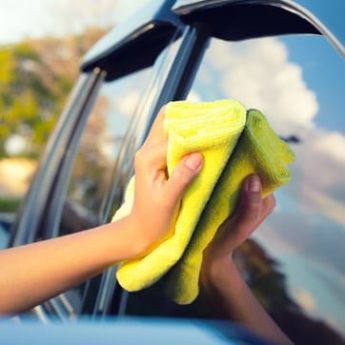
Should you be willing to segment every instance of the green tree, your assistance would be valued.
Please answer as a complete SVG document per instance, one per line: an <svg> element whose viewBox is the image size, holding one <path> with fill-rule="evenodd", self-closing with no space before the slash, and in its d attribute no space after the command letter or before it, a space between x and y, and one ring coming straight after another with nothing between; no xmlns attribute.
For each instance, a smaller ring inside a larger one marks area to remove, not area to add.
<svg viewBox="0 0 345 345"><path fill-rule="evenodd" d="M18 135L24 139L27 144L24 150L18 153L19 156L37 158L40 154L45 143L55 124L78 73L79 61L84 54L97 39L104 34L105 29L88 29L82 34L62 38L50 37L27 41L10 46L0 47L0 159L9 155L6 149L6 143L11 136Z"/></svg>

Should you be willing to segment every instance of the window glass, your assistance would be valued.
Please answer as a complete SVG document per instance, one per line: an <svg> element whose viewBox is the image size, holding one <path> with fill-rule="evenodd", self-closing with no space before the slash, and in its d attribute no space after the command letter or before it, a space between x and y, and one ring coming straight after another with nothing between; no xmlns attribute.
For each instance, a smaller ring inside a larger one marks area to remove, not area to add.
<svg viewBox="0 0 345 345"><path fill-rule="evenodd" d="M112 182L112 174L117 157L126 132L131 122L137 104L149 81L151 69L149 68L112 82L106 82L102 85L92 110L89 116L81 138L71 174L59 229L60 234L71 233L93 227L101 223L100 216L103 202L106 197ZM84 285L69 291L66 296L74 313L79 313L84 289Z"/></svg>
<svg viewBox="0 0 345 345"><path fill-rule="evenodd" d="M9 228L5 225L7 224L3 224L3 220L0 224L0 249L3 249L7 247L8 239L8 234Z"/></svg>
<svg viewBox="0 0 345 345"><path fill-rule="evenodd" d="M111 176L120 146L142 92L147 84L151 69L146 69L116 81L103 84L83 132L70 180L60 228L62 233L78 231L96 225L99 221L99 215L103 201L109 189Z"/></svg>
<svg viewBox="0 0 345 345"><path fill-rule="evenodd" d="M345 325L345 263L343 256L345 245L345 123L344 118L345 100L344 96L345 62L323 36L285 36L250 40L233 44L213 38L189 96L193 100L209 101L224 98L234 98L242 102L246 108L257 108L265 114L272 126L282 138L288 141L296 154L296 161L291 167L293 175L291 183L276 192L277 206L274 212L249 241L242 248L244 267L250 285L263 304L287 333L300 342L318 343L319 337L325 337L325 344L344 335Z"/></svg>

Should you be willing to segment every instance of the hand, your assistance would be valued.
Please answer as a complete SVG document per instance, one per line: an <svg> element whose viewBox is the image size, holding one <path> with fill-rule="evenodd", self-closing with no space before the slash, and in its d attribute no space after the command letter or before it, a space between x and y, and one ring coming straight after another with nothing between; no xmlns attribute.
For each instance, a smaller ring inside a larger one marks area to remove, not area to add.
<svg viewBox="0 0 345 345"><path fill-rule="evenodd" d="M142 244L142 252L147 251L152 244L169 236L169 232L179 209L180 201L186 189L201 170L203 161L203 156L199 153L192 153L184 157L172 172L171 176L167 177L166 167L167 145L167 139L163 129L164 107L157 117L149 135L142 147L137 153L135 159L135 193L133 209L129 217L132 229L136 230L133 240Z"/></svg>
<svg viewBox="0 0 345 345"><path fill-rule="evenodd" d="M201 275L201 281L203 284L213 311L216 315L239 323L261 336L276 344L286 344L290 345L293 344L260 304L242 277L232 259L233 253L250 235L275 207L275 200L273 194L263 199L261 195L262 188L260 180L257 175L251 175L245 179L242 186L239 205L233 216L225 221L219 229L217 235L213 241L205 251Z"/></svg>
<svg viewBox="0 0 345 345"><path fill-rule="evenodd" d="M224 274L223 270L228 270L232 264L232 257L234 252L254 231L271 212L275 206L275 199L272 194L263 199L261 195L262 188L260 178L256 175L250 175L245 180L242 186L239 205L232 217L227 219L220 227L215 238L206 250L205 249L202 270L202 278L220 276Z"/></svg>
<svg viewBox="0 0 345 345"><path fill-rule="evenodd" d="M114 222L100 226L96 228L61 237L24 246L0 251L0 314L15 313L26 310L98 274L103 270L117 262L134 258L148 250L150 245L168 235L168 231L172 224L183 193L201 169L203 159L201 154L193 153L182 159L169 178L166 175L166 153L167 141L165 137L162 124L164 113L161 111L147 140L136 156L135 165L135 192L133 209L129 216L124 217Z"/></svg>

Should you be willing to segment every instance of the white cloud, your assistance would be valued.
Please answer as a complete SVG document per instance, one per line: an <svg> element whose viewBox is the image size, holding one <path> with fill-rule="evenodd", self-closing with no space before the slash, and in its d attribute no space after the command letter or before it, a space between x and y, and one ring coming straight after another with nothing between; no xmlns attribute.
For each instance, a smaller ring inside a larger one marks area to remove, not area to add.
<svg viewBox="0 0 345 345"><path fill-rule="evenodd" d="M303 196L301 201L316 211L321 212L341 225L345 226L345 201L344 203L345 193L344 175L345 169L345 136L338 132L332 132L315 128L310 130L306 130L302 135L303 144L295 146L296 156L296 162L293 167L294 174L299 184L299 189Z"/></svg>
<svg viewBox="0 0 345 345"><path fill-rule="evenodd" d="M201 102L201 98L199 94L194 90L191 90L188 95L187 100L194 102Z"/></svg>
<svg viewBox="0 0 345 345"><path fill-rule="evenodd" d="M304 195L306 199L309 199L310 205L321 210L327 216L341 225L345 226L345 214L344 212L345 206L344 202L337 200L328 193L316 188L307 188Z"/></svg>
<svg viewBox="0 0 345 345"><path fill-rule="evenodd" d="M326 155L332 158L340 163L345 163L345 136L338 132L329 132L321 136L318 141L314 143L314 149L318 152Z"/></svg>
<svg viewBox="0 0 345 345"><path fill-rule="evenodd" d="M264 112L269 119L271 124L276 130L285 135L299 132L305 128L313 128L313 120L317 113L319 108L315 93L309 89L303 79L301 67L288 60L288 52L286 46L276 38L267 38L230 45L221 41L216 41L212 44L210 57L213 67L222 71L220 83L225 97L232 97L238 99L248 108L257 108Z"/></svg>
<svg viewBox="0 0 345 345"><path fill-rule="evenodd" d="M130 12L134 7L133 1L117 0L101 0L97 1L91 0L62 0L58 1L54 0L0 0L0 21L1 25L0 36L0 43L10 43L18 41L28 37L43 37L49 35L58 35L82 31L85 27L97 25L105 27L112 26L124 19L122 15Z"/></svg>
<svg viewBox="0 0 345 345"><path fill-rule="evenodd" d="M315 121L319 108L316 94L309 88L303 78L303 69L297 64L289 61L287 46L276 38L264 38L232 44L228 42L217 40L212 43L207 57L209 65L204 74L209 75L210 71L216 71L213 75L213 80L199 80L210 88L216 83L219 87L219 97L229 97L238 99L248 108L257 108L265 114L273 128L281 135L297 135L301 138L302 143L293 147L296 152L297 159L292 167L295 186L287 191L294 193L294 197L305 204L315 212L321 212L340 224L345 225L344 205L345 187L343 180L345 169L345 136L339 132L332 132L322 129L316 125Z"/></svg>

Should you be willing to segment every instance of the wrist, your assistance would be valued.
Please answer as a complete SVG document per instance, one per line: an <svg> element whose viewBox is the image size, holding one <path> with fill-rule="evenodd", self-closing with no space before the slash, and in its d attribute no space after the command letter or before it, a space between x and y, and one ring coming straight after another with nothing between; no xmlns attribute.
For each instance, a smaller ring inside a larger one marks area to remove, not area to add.
<svg viewBox="0 0 345 345"><path fill-rule="evenodd" d="M105 236L108 240L109 256L111 263L131 259L138 257L145 251L146 245L141 239L138 233L138 227L135 223L133 218L129 216L126 216L111 223L102 226L106 233L110 234Z"/></svg>
<svg viewBox="0 0 345 345"><path fill-rule="evenodd" d="M124 227L126 230L126 242L129 250L130 256L128 259L132 259L140 257L145 255L149 250L152 244L152 242L143 228L143 226L132 213L130 215L121 219L125 223Z"/></svg>
<svg viewBox="0 0 345 345"><path fill-rule="evenodd" d="M237 268L234 262L231 254L228 255L230 256L226 256L218 258L213 258L210 260L206 259L203 263L201 279L204 284L207 285L216 287L224 281L229 279L229 277L233 275L233 273L237 271Z"/></svg>

